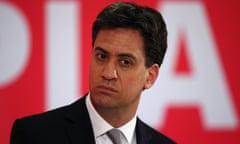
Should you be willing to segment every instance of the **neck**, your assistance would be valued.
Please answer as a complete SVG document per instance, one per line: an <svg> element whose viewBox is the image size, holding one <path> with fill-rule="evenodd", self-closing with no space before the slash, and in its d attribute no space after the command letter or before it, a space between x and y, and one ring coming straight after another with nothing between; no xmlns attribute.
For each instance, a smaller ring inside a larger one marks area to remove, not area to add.
<svg viewBox="0 0 240 144"><path fill-rule="evenodd" d="M94 106L99 115L110 124L114 127L116 128L120 127L124 125L135 117L138 105L139 102L137 101L136 103L126 106L122 107L118 108L120 107L115 108L111 107L112 108L106 107L98 107Z"/></svg>
<svg viewBox="0 0 240 144"><path fill-rule="evenodd" d="M126 111L116 110L97 110L97 111L103 118L104 119L110 124L114 127L116 128L120 127L124 125L128 122L133 119L136 113L136 110L135 110L131 112L127 112L127 109Z"/></svg>

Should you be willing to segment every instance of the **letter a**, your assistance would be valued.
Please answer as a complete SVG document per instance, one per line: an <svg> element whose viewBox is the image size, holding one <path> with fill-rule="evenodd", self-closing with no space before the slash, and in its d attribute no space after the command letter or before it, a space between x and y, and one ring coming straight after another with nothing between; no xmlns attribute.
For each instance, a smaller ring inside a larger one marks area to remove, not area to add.
<svg viewBox="0 0 240 144"><path fill-rule="evenodd" d="M161 9L166 20L169 32L168 43L168 51L162 66L160 69L159 79L151 90L145 92L146 96L142 96L142 102L140 106L140 115L143 114L143 119L152 120L148 122L154 125L162 125L164 124L166 109L169 105L183 106L196 105L200 110L205 129L233 129L237 127L237 117L228 86L220 60L218 56L217 48L211 30L203 5L197 1L192 2L166 2L161 4ZM185 35L186 49L191 70L190 74L185 75L174 73L174 67L176 63L178 50L180 42L180 36ZM150 108L147 111L151 110L151 113L146 112L146 107Z"/></svg>

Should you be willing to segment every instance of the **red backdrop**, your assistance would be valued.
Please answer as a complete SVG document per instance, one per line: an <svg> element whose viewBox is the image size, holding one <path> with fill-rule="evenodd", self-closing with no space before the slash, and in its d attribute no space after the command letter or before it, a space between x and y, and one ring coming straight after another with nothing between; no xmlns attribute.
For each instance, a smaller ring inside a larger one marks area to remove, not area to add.
<svg viewBox="0 0 240 144"><path fill-rule="evenodd" d="M153 7L163 12L165 18L169 29L169 48L177 47L178 51L173 54L176 60L167 60L174 51L170 50L162 69L166 68L168 64L174 61L174 68L170 69L174 74L170 76L172 81L177 81L179 77L186 79L194 77L197 72L205 72L203 65L207 65L206 69L213 69L210 73L206 72L205 76L214 80L206 79L207 88L198 83L190 88L184 87L185 90L189 90L200 97L194 98L175 95L168 96L163 89L165 100L168 105L164 107L164 115L159 115L159 123L152 123L153 126L179 143L186 144L216 143L221 144L229 143L234 144L240 143L240 129L239 125L240 105L240 92L239 85L240 80L239 47L238 36L240 31L239 4L237 0L224 1L214 0L203 0L199 1L191 0L166 0L162 1L154 0L135 0L135 2ZM88 91L88 74L89 56L91 48L91 29L92 23L99 11L113 0L42 0L38 1L26 0L9 0L7 1L0 1L0 117L0 143L5 144L9 143L9 137L12 124L15 119L21 117L45 111L70 102L74 99L74 96L65 101L63 97L58 96L63 101L55 104L56 97L52 96L54 92L59 87L54 87L56 83L64 82L64 79L58 81L58 77L64 76L61 70L67 69L68 63L63 64L65 58L64 52L56 56L60 49L54 49L53 47L58 45L58 40L62 40L67 39L66 43L59 41L60 44L70 44L64 47L70 49L74 52L65 57L69 59L69 63L74 62L74 64L71 68L76 71L71 78L71 70L68 74L75 89L67 88L72 91L71 95L80 96ZM213 105L219 101L224 102L224 98L229 101L225 106L228 110L225 109L223 104L223 111L213 106L204 111L204 102L214 102ZM214 48L212 52L200 53L196 56L194 55L198 50L191 52L194 46L199 46L198 42L202 44L203 49L207 47ZM151 107L151 102L145 102L148 104L143 105L140 110L144 109L149 112L156 108L160 108L162 106ZM156 96L163 95L158 88L159 84L155 85L154 92ZM179 13L184 6L190 11L193 10L193 14L185 13ZM224 121L217 121L216 118L211 120L211 114L215 114ZM159 78L170 77L164 69ZM69 28L71 32L69 33L64 30L64 26L71 26L75 27L73 29ZM203 27L198 27L195 25L199 19L201 24L203 17ZM202 30L207 34L202 37L198 37ZM226 94L221 97L222 89L226 89ZM182 32L175 31L170 28L182 29ZM174 87L172 88L170 84L168 90L174 91ZM206 111L209 111L209 109L213 111L209 116ZM219 77L213 78L220 70ZM196 36L192 41L192 31ZM211 55L208 57L209 53L214 54L213 61ZM53 38L57 35L62 35L57 39ZM180 34L181 35L174 38L174 34ZM56 68L52 68L53 65L60 66ZM198 81L193 78L188 81ZM75 40L68 39L69 35ZM76 59L71 59L74 54ZM188 14L190 18L183 16ZM67 12L66 16L61 13ZM54 19L55 15L60 18ZM205 41L210 44L206 46ZM202 63L197 63L198 59ZM198 67L203 69L198 71ZM172 82L167 81L167 85ZM69 94L67 90L64 94ZM203 95L199 95L200 90ZM200 100L203 102L202 108ZM161 83L164 85L164 79ZM151 124L151 115L149 121ZM204 95L206 92L209 96Z"/></svg>

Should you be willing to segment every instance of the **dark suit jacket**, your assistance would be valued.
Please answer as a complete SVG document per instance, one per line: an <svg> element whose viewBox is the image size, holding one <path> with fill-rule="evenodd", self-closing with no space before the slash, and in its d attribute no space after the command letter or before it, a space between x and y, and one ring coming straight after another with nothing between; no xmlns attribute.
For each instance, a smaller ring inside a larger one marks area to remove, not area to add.
<svg viewBox="0 0 240 144"><path fill-rule="evenodd" d="M85 101L85 97L81 98L81 99L70 105L53 110L45 113L19 119L15 121L13 126L10 140L12 144L95 144L94 134L90 119L86 106ZM173 144L174 142L169 139L165 136L156 131L145 124L139 119L137 119L136 130L136 134L137 144Z"/></svg>

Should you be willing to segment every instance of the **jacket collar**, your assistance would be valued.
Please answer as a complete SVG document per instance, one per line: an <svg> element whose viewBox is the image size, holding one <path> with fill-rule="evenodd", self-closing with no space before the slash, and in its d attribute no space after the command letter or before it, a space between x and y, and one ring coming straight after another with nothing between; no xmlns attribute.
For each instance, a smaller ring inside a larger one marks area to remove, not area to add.
<svg viewBox="0 0 240 144"><path fill-rule="evenodd" d="M95 144L95 140L93 132L93 130L88 112L85 104L86 94L85 96L69 106L66 113L66 129L71 142L73 144L85 143L90 144Z"/></svg>
<svg viewBox="0 0 240 144"><path fill-rule="evenodd" d="M146 144L150 143L150 141L152 138L151 130L150 132L148 128L138 117L137 119L136 130L136 134L137 144Z"/></svg>

